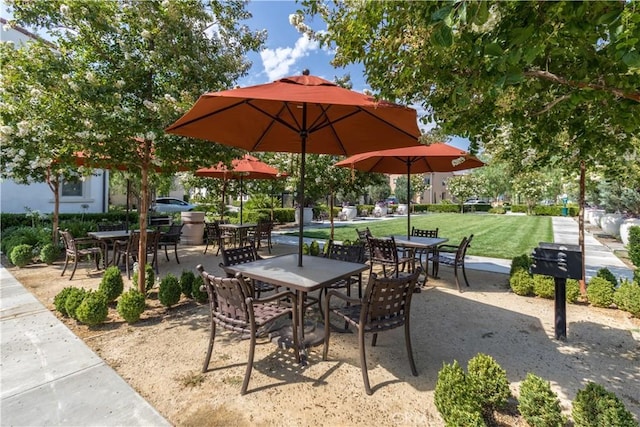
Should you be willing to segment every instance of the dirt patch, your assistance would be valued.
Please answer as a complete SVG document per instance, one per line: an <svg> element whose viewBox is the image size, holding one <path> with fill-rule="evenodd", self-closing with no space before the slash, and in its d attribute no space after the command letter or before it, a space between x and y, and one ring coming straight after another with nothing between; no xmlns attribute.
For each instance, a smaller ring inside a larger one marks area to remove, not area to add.
<svg viewBox="0 0 640 427"><path fill-rule="evenodd" d="M242 397L239 393L246 366L248 342L229 332L219 332L207 372L201 373L209 336L208 307L184 298L172 309L162 307L152 292L141 321L133 325L126 325L111 306L107 323L91 328L65 318L60 319L173 424L181 426L222 425L420 425L438 426L444 425L432 400L438 373L443 364L457 360L464 368L470 358L481 352L491 355L507 372L514 394L529 371L547 379L561 398L563 409L569 414L571 401L587 381L596 381L617 394L636 417L640 418L640 404L634 396L640 396L640 321L619 310L593 308L585 305L568 305L568 342L554 340L553 301L519 297L509 291L505 275L468 270L471 287L460 293L456 289L451 269L442 267L440 280L430 279L423 291L414 295L412 306L412 342L419 375L412 377L405 350L403 330L395 330L380 335L374 348L367 339L367 365L374 394L367 397L362 381L356 333L332 333L327 361L322 361L322 346L310 350L308 366L296 364L292 351L278 349L265 339L258 342L248 394ZM53 298L64 287L73 286L97 289L102 273L93 271L90 263L80 265L73 280L60 276L63 263L51 266L8 267L9 271L47 307L53 311ZM170 272L177 276L201 263L210 271L220 275L219 258L209 253L202 255L204 246L180 246L180 264L160 258L160 276ZM513 426L526 425L513 407L496 417L496 425ZM296 251L291 246L277 245L274 254Z"/></svg>

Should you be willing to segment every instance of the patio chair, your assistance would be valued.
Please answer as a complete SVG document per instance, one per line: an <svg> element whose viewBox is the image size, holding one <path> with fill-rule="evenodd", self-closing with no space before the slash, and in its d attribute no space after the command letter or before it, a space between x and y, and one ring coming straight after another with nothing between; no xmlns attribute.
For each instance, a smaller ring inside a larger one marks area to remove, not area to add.
<svg viewBox="0 0 640 427"><path fill-rule="evenodd" d="M123 223L114 223L108 224L102 223L98 223L97 226L97 231L115 231L126 230L126 225Z"/></svg>
<svg viewBox="0 0 640 427"><path fill-rule="evenodd" d="M96 269L99 269L99 262L101 258L104 260L106 247L99 241L92 238L74 238L72 234L69 231L57 229L64 243L65 249L65 264L61 276L63 276L70 261L74 261L73 269L68 280L72 280L80 260L93 258L95 261Z"/></svg>
<svg viewBox="0 0 640 427"><path fill-rule="evenodd" d="M360 230L356 228L356 232L358 236L358 240L364 244L364 254L365 260L368 260L370 256L370 252L367 237L373 237L373 236L368 226L364 230Z"/></svg>
<svg viewBox="0 0 640 427"><path fill-rule="evenodd" d="M133 263L137 261L139 248L140 236L140 231L131 231L127 241L115 241L115 252L114 256L115 262L115 266L119 264L123 255L126 269L127 277L131 279L131 271ZM147 240L146 251L147 255L153 255L151 264L155 269L156 276L159 273L157 255L157 251L160 234L161 233L157 230L147 233Z"/></svg>
<svg viewBox="0 0 640 427"><path fill-rule="evenodd" d="M259 332L267 325L281 318L292 318L293 340L296 362L300 362L297 324L298 314L295 294L290 291L283 291L262 299L254 297L245 280L240 276L229 278L216 277L206 272L201 264L197 268L204 280L204 287L209 297L210 317L211 326L209 343L202 371L207 372L212 353L216 332L216 325L228 330L250 336L250 346L246 371L241 390L242 395L246 394L252 370L256 343ZM287 298L294 302L290 307L278 303L282 298Z"/></svg>
<svg viewBox="0 0 640 427"><path fill-rule="evenodd" d="M330 240L328 243L328 247L325 256L327 258L344 261L364 264L364 244L360 242L352 245L345 245L337 244ZM329 290L336 289L346 289L347 296L351 297L351 286L354 282L358 284L358 298L362 299L362 273L358 274L358 275L343 279L324 287L324 290L319 293L318 302L322 314L324 312L321 301L323 292L326 297Z"/></svg>
<svg viewBox="0 0 640 427"><path fill-rule="evenodd" d="M217 245L218 249L215 256L219 255L221 248L223 248L227 242L233 242L236 236L232 233L228 233L223 231L219 228L220 221L215 221L211 222L205 222L205 240L206 244L204 252L205 255L210 245L214 246Z"/></svg>
<svg viewBox="0 0 640 427"><path fill-rule="evenodd" d="M331 313L343 319L357 329L361 368L365 389L368 396L372 394L367 371L365 347L365 334L372 333L372 348L376 345L378 333L404 326L405 343L412 373L416 377L418 374L412 352L410 329L410 313L411 301L418 278L422 271L420 266L411 275L397 278L378 277L375 273L370 275L363 300L351 298L338 291L333 290L328 293L325 308L325 328L323 360L327 360L330 337L330 317ZM332 298L338 298L351 305L336 307L331 307Z"/></svg>
<svg viewBox="0 0 640 427"><path fill-rule="evenodd" d="M413 271L415 267L415 259L411 256L400 256L393 235L389 238L380 239L371 237L367 237L370 253L369 261L370 263L370 275L375 265L380 265L384 276L388 277L392 276L399 277L401 269L405 268L408 263L409 271ZM389 267L390 269L389 273L386 272Z"/></svg>
<svg viewBox="0 0 640 427"><path fill-rule="evenodd" d="M167 261L169 261L168 251L168 247L173 246L176 261L179 265L180 262L178 257L177 246L180 241L181 234L184 224L174 224L168 227L170 228L164 233L161 233L159 239L158 244L158 248L164 248L165 256Z"/></svg>
<svg viewBox="0 0 640 427"><path fill-rule="evenodd" d="M262 241L266 241L267 248L270 255L271 253L272 245L271 236L273 228L273 223L269 221L261 221L257 223L256 229L250 230L247 236L247 241L251 243L256 249L256 250L260 249Z"/></svg>
<svg viewBox="0 0 640 427"><path fill-rule="evenodd" d="M231 266L250 262L262 259L257 253L256 249L252 244L235 248L223 248L222 253L223 262L218 265L227 273L227 277L235 277L235 272L228 268ZM248 283L252 286L250 288L257 298L260 298L261 293L276 290L277 288L275 285L260 281L247 279Z"/></svg>
<svg viewBox="0 0 640 427"><path fill-rule="evenodd" d="M425 272L425 277L428 270L428 266L429 254L433 255L437 249L435 247L431 249L424 249L416 248L414 253L416 258L418 259ZM412 226L411 236L419 237L436 238L438 237L439 228L431 229L419 229ZM422 259L424 255L426 264L427 266L424 265Z"/></svg>
<svg viewBox="0 0 640 427"><path fill-rule="evenodd" d="M433 269L433 276L436 278L441 264L453 267L457 287L460 292L462 292L458 276L458 268L461 268L464 279L467 287L469 287L469 283L466 275L465 262L466 251L470 245L473 235L473 234L468 237L463 237L463 238L459 245L449 245L445 244L437 246L435 253L431 254L431 258Z"/></svg>

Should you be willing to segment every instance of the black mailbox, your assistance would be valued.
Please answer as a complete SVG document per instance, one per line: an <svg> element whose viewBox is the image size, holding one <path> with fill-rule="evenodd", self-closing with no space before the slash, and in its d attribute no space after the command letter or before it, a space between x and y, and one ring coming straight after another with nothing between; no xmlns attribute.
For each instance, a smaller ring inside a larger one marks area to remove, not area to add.
<svg viewBox="0 0 640 427"><path fill-rule="evenodd" d="M555 287L555 333L556 339L566 340L566 278L582 280L582 252L578 245L551 243L540 242L538 247L534 249L532 254L533 262L530 268L530 273L550 276L554 277Z"/></svg>
<svg viewBox="0 0 640 427"><path fill-rule="evenodd" d="M576 245L540 242L538 248L534 248L532 255L533 261L531 268L531 273L545 275L560 278L582 279L582 260L580 247Z"/></svg>

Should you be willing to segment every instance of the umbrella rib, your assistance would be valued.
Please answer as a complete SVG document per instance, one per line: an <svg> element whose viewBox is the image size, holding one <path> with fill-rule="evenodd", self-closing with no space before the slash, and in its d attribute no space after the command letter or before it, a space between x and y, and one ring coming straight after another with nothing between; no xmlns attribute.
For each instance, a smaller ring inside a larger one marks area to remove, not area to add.
<svg viewBox="0 0 640 427"><path fill-rule="evenodd" d="M242 100L236 103L214 111L208 113L204 115L190 120L173 127L167 128L167 131L172 131L189 125L217 114L236 107L244 103L248 103L250 100Z"/></svg>
<svg viewBox="0 0 640 427"><path fill-rule="evenodd" d="M309 128L311 129L308 133L314 132L323 128L324 127L329 126L333 135L339 146L342 153L346 154L347 150L338 134L335 129L332 122L330 121L327 113L331 106L326 107L321 105L320 108L322 113L312 124ZM322 126L315 127L320 121L322 118ZM348 117L353 114L355 114L355 112L349 115ZM344 118L338 120L342 120Z"/></svg>
<svg viewBox="0 0 640 427"><path fill-rule="evenodd" d="M283 102L282 108L278 112L275 116L261 108L247 101L248 105L273 120L257 140L250 151L256 151L259 146L264 138L268 133L271 128L274 124L274 121L279 123L293 131L297 133L301 132L301 128L300 124L296 120L296 125L298 125L298 129L292 126L287 122L280 118L280 114L286 109L295 122L295 117L292 113L287 102Z"/></svg>

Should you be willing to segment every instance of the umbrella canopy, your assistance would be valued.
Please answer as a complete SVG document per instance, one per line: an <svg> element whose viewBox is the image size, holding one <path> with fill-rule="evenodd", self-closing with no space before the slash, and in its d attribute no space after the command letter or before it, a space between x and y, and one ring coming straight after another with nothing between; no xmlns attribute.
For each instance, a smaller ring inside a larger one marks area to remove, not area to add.
<svg viewBox="0 0 640 427"><path fill-rule="evenodd" d="M273 167L246 153L241 159L234 159L232 162L232 168L230 171L221 161L216 167L203 168L199 169L195 172L195 176L217 178L225 180L234 179L239 179L240 183L240 222L242 223L243 200L242 196L243 190L242 188L244 179L276 179L287 176L287 173L282 173ZM224 201L224 190L223 188L222 198Z"/></svg>
<svg viewBox="0 0 640 427"><path fill-rule="evenodd" d="M305 153L349 155L374 150L417 145L420 134L417 124L417 115L414 109L383 101L376 100L372 97L340 87L333 83L307 74L285 78L266 84L204 94L185 115L165 130L170 133L208 140L253 151L268 151L301 153L301 177L298 191L300 215L299 228L299 265L302 266Z"/></svg>
<svg viewBox="0 0 640 427"><path fill-rule="evenodd" d="M410 174L415 173L450 172L470 169L484 166L483 162L467 152L443 143L435 143L430 145L375 151L354 155L335 164L335 166L348 167L362 171L395 174L407 173L407 195L410 196ZM407 209L407 238L410 239L410 209Z"/></svg>

